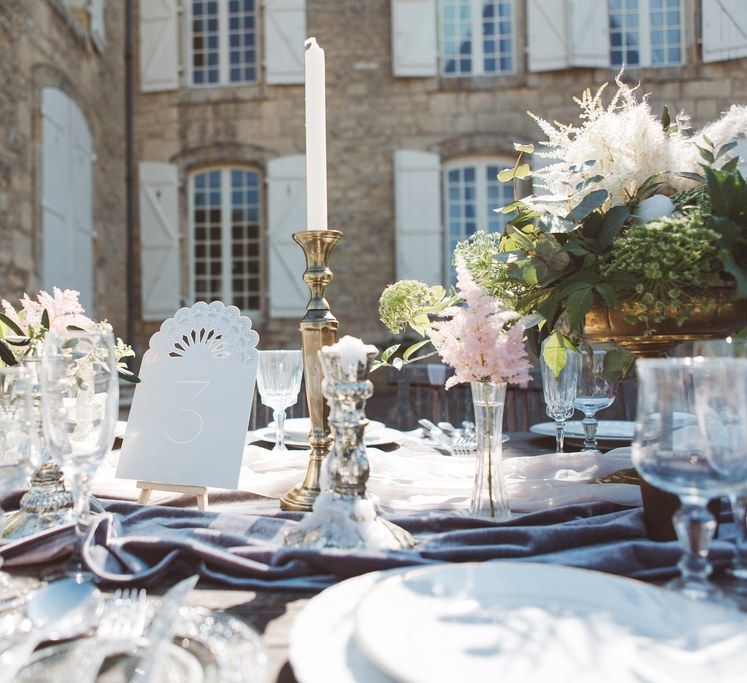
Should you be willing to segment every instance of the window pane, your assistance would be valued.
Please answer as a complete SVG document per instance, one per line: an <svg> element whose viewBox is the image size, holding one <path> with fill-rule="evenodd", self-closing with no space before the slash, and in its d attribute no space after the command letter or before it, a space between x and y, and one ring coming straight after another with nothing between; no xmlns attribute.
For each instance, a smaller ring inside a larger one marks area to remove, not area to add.
<svg viewBox="0 0 747 683"><path fill-rule="evenodd" d="M260 226L259 222L260 214L260 178L257 172L234 168L230 171L231 183L231 221L230 230L232 245L231 267L232 281L232 303L244 311L253 307L257 308L256 304L260 299L259 264Z"/></svg>
<svg viewBox="0 0 747 683"><path fill-rule="evenodd" d="M254 47L256 40L256 5L255 0L246 0L229 5L229 62L231 66L229 73L229 79L231 83L251 82L256 80L256 71L257 61Z"/></svg>
<svg viewBox="0 0 747 683"><path fill-rule="evenodd" d="M220 184L221 174L220 170L213 170L196 174L193 178L192 189L193 219L194 231L193 235L194 277L194 290L196 299L210 301L223 298L220 277L222 270L222 257L221 221L222 217Z"/></svg>
<svg viewBox="0 0 747 683"><path fill-rule="evenodd" d="M628 66L640 66L639 37L639 5L638 0L609 0L609 28L610 50L610 62L612 66L618 67L624 64Z"/></svg>
<svg viewBox="0 0 747 683"><path fill-rule="evenodd" d="M680 19L680 6L681 0L659 0L659 2L651 5L650 13L652 58L652 66L664 66L680 64L682 59L682 33Z"/></svg>
<svg viewBox="0 0 747 683"><path fill-rule="evenodd" d="M455 274L450 266L454 245L474 232L477 207L475 199L476 195L476 170L474 166L461 166L449 169L446 175L447 179L447 201L448 229L446 237L446 244L449 263L449 284L455 284Z"/></svg>
<svg viewBox="0 0 747 683"><path fill-rule="evenodd" d="M446 75L467 75L471 73L472 69L473 40L472 33L472 0L439 0L440 50L442 73Z"/></svg>
<svg viewBox="0 0 747 683"><path fill-rule="evenodd" d="M483 30L483 70L485 74L498 73L504 73L513 71L512 0L479 0L482 4Z"/></svg>
<svg viewBox="0 0 747 683"><path fill-rule="evenodd" d="M192 82L197 85L217 83L219 79L218 62L218 2L204 2L192 0Z"/></svg>

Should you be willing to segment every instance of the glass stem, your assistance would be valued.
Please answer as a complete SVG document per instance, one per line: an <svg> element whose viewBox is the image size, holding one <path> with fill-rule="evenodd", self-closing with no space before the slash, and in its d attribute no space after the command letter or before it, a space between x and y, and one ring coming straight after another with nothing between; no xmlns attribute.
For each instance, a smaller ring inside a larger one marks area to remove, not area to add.
<svg viewBox="0 0 747 683"><path fill-rule="evenodd" d="M89 572L83 561L82 551L90 519L91 477L86 473L79 473L71 476L71 490L74 500L75 540L69 566L69 572L78 575Z"/></svg>
<svg viewBox="0 0 747 683"><path fill-rule="evenodd" d="M734 556L732 568L733 575L741 579L747 579L747 495L742 494L731 494L729 498L731 506L736 539Z"/></svg>
<svg viewBox="0 0 747 683"><path fill-rule="evenodd" d="M585 417L582 421L585 437L583 446L584 450L589 450L598 452L598 444L596 438L596 434L598 426L598 421L593 413L590 415L585 413Z"/></svg>
<svg viewBox="0 0 747 683"><path fill-rule="evenodd" d="M286 450L284 429L285 415L285 409L280 410L275 410L274 414L276 437L275 445L273 450Z"/></svg>
<svg viewBox="0 0 747 683"><path fill-rule="evenodd" d="M712 570L708 557L709 546L716 529L716 521L707 509L707 501L696 503L683 503L681 507L673 516L674 527L683 551L682 557L678 563L684 590L698 595L707 594L712 590L707 580Z"/></svg>
<svg viewBox="0 0 747 683"><path fill-rule="evenodd" d="M565 420L555 420L556 432L556 454L560 454L563 453L564 441L564 434Z"/></svg>

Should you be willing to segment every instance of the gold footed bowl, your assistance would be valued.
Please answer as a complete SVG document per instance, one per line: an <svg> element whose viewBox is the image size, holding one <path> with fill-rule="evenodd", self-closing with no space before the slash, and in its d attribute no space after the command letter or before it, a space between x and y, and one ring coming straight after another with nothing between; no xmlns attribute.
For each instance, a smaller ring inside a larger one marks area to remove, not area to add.
<svg viewBox="0 0 747 683"><path fill-rule="evenodd" d="M614 342L637 356L661 356L670 352L679 344L686 341L722 339L738 331L747 325L747 300L731 301L734 292L732 288L724 287L711 290L713 297L711 302L695 309L692 316L680 324L673 318L668 318L656 324L656 332L650 335L645 335L646 324L638 321L630 323L622 312L597 303L585 317L584 329L586 337L593 342Z"/></svg>

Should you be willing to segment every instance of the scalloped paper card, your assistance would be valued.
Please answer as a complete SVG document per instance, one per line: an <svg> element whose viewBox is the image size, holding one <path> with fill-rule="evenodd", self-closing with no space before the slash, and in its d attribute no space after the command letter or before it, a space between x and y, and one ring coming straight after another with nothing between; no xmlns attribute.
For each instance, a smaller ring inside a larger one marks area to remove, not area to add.
<svg viewBox="0 0 747 683"><path fill-rule="evenodd" d="M117 477L164 483L233 489L237 488L252 404L258 361L257 345L259 338L249 318L242 316L237 308L218 302L198 302L190 308L182 308L153 335L141 365L140 382L136 387L117 470Z"/></svg>

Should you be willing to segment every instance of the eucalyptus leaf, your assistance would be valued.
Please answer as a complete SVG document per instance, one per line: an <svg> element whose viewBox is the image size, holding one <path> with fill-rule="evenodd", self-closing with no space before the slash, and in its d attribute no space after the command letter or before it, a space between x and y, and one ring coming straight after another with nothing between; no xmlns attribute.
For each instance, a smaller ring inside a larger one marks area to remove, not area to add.
<svg viewBox="0 0 747 683"><path fill-rule="evenodd" d="M602 205L606 201L609 196L607 190L601 189L593 191L586 195L580 203L572 209L566 217L567 220L573 223L579 223L591 213Z"/></svg>
<svg viewBox="0 0 747 683"><path fill-rule="evenodd" d="M16 334L20 336L25 336L25 334L15 321L14 321L6 315L0 312L0 321L13 331Z"/></svg>
<svg viewBox="0 0 747 683"><path fill-rule="evenodd" d="M668 131L671 124L671 117L668 106L664 105L662 113L662 127L665 132Z"/></svg>
<svg viewBox="0 0 747 683"><path fill-rule="evenodd" d="M395 344L385 349L381 354L380 358L383 363L385 363L397 352L401 345L402 344Z"/></svg>
<svg viewBox="0 0 747 683"><path fill-rule="evenodd" d="M404 364L403 358L397 357L392 360L392 365L395 369L400 370Z"/></svg>
<svg viewBox="0 0 747 683"><path fill-rule="evenodd" d="M709 150L705 148L698 146L698 148L700 155L704 160L710 164L712 164L715 160L714 154Z"/></svg>
<svg viewBox="0 0 747 683"><path fill-rule="evenodd" d="M735 156L726 163L722 165L721 170L731 173L737 170L739 166L740 161L739 157Z"/></svg>
<svg viewBox="0 0 747 683"><path fill-rule="evenodd" d="M514 174L516 178L521 179L525 179L531 174L531 170L529 164L520 164L516 169Z"/></svg>
<svg viewBox="0 0 747 683"><path fill-rule="evenodd" d="M29 345L32 340L28 337L7 337L3 340L7 343L11 345L20 347Z"/></svg>
<svg viewBox="0 0 747 683"><path fill-rule="evenodd" d="M596 240L597 246L601 252L608 248L619 233L623 226L630 216L630 211L628 207L624 205L618 205L613 207L606 213L598 236Z"/></svg>
<svg viewBox="0 0 747 683"><path fill-rule="evenodd" d="M513 144L515 150L521 152L528 154L534 154L534 145L530 144L526 145L518 143Z"/></svg>
<svg viewBox="0 0 747 683"><path fill-rule="evenodd" d="M134 384L140 383L141 381L139 377L130 371L120 368L118 372L120 378L125 381Z"/></svg>
<svg viewBox="0 0 747 683"><path fill-rule="evenodd" d="M49 331L51 326L50 321L48 310L44 309L42 313L41 320L41 324L45 331Z"/></svg>
<svg viewBox="0 0 747 683"><path fill-rule="evenodd" d="M737 147L738 143L735 139L732 141L727 143L721 146L717 153L715 158L718 159L722 157L725 154Z"/></svg>
<svg viewBox="0 0 747 683"><path fill-rule="evenodd" d="M545 341L542 347L542 356L544 361L557 378L565 365L567 358L567 350L563 339L559 333L555 330Z"/></svg>
<svg viewBox="0 0 747 683"><path fill-rule="evenodd" d="M515 176L515 168L509 168L507 169L503 169L498 173L497 178L500 182L509 182L513 180Z"/></svg>
<svg viewBox="0 0 747 683"><path fill-rule="evenodd" d="M701 174L696 173L692 172L682 172L677 174L678 175L685 178L701 183L705 182L705 177Z"/></svg>
<svg viewBox="0 0 747 683"><path fill-rule="evenodd" d="M424 339L409 346L403 353L402 358L404 361L408 361L412 356L413 354L426 345L430 343L430 339Z"/></svg>
<svg viewBox="0 0 747 683"><path fill-rule="evenodd" d="M0 359L5 365L10 366L14 366L19 364L12 351L4 341L0 339Z"/></svg>

